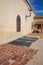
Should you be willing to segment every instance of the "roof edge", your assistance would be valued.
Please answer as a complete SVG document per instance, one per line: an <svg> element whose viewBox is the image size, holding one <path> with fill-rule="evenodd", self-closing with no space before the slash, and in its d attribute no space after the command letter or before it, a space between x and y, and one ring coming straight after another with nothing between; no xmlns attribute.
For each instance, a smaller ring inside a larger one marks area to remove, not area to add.
<svg viewBox="0 0 43 65"><path fill-rule="evenodd" d="M34 19L43 19L43 16L34 16Z"/></svg>
<svg viewBox="0 0 43 65"><path fill-rule="evenodd" d="M30 2L27 1L29 0L22 0L26 2L29 7L30 5L30 11L33 11L34 15L35 13L35 12L33 8L30 3ZM28 10L29 10L29 9L28 8Z"/></svg>

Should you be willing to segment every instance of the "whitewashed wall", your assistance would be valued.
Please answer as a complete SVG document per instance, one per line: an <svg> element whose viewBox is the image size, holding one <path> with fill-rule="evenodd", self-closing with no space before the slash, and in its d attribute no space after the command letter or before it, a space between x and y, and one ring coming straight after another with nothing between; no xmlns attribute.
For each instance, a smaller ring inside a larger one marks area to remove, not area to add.
<svg viewBox="0 0 43 65"><path fill-rule="evenodd" d="M27 18L27 19L26 21L25 17L28 13L29 15L28 8L24 2L22 1L24 0L0 0L0 43L3 43L8 42L21 36L31 33L32 29L31 31L31 24L33 20L33 14L32 16ZM21 19L21 32L16 32L16 21L17 15L20 15Z"/></svg>

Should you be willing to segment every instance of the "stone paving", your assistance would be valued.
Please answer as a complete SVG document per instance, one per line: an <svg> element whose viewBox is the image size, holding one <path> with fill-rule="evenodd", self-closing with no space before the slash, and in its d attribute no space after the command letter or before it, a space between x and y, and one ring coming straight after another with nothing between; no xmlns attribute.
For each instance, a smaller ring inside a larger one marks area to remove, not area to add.
<svg viewBox="0 0 43 65"><path fill-rule="evenodd" d="M37 54L33 56L35 57L25 65L43 65L43 39L40 39L34 43L33 42L31 46L30 47L30 48L38 50Z"/></svg>
<svg viewBox="0 0 43 65"><path fill-rule="evenodd" d="M35 57L33 56L37 54L36 53L39 51L25 46L18 46L10 44L3 44L5 45L0 45L0 65L25 65L31 60Z"/></svg>

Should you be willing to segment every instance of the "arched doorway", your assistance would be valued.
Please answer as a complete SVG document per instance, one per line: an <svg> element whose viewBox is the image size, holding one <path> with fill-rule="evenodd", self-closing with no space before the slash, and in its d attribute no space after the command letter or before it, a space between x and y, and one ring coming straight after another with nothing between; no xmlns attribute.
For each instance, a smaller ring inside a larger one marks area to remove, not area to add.
<svg viewBox="0 0 43 65"><path fill-rule="evenodd" d="M41 30L38 32L42 33L41 24L37 24L37 29Z"/></svg>
<svg viewBox="0 0 43 65"><path fill-rule="evenodd" d="M18 33L19 32L21 31L21 19L19 15L17 15L17 25L16 23L17 29L16 27Z"/></svg>
<svg viewBox="0 0 43 65"><path fill-rule="evenodd" d="M41 29L41 24L38 24L37 27L37 29Z"/></svg>

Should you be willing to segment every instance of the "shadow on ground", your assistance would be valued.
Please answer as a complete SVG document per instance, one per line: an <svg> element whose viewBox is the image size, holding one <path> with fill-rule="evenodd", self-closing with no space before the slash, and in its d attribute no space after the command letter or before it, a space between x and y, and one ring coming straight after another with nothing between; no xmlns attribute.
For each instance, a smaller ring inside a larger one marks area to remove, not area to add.
<svg viewBox="0 0 43 65"><path fill-rule="evenodd" d="M8 43L10 44L22 46L27 46L28 47L34 42L38 40L38 38L34 37L23 36L23 37L17 39L10 42Z"/></svg>

